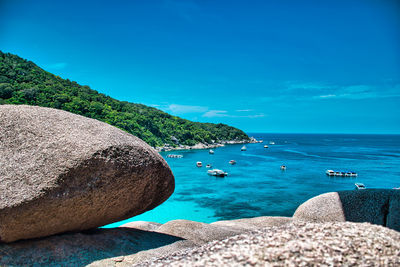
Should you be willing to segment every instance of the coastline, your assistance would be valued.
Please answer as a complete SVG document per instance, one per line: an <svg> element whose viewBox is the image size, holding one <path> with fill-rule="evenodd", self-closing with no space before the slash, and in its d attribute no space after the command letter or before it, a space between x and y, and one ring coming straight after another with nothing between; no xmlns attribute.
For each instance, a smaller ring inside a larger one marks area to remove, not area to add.
<svg viewBox="0 0 400 267"><path fill-rule="evenodd" d="M211 144L205 143L196 143L198 144L192 146L179 144L178 143L176 147L169 145L171 144L165 144L164 146L160 147L154 147L154 149L158 152L174 151L187 150L191 150L210 149L219 147L223 147L226 145L242 144L255 143L261 143L264 141L260 140L256 140L253 136L248 139L244 140L229 140L219 141Z"/></svg>

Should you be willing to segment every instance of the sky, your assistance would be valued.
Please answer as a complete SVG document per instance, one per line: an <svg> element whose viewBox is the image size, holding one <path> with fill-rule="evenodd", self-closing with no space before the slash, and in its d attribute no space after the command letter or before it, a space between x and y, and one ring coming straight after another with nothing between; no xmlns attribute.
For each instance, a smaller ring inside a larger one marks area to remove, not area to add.
<svg viewBox="0 0 400 267"><path fill-rule="evenodd" d="M214 1L208 0L89 1L15 0L0 0L0 50L18 55L34 62L45 70L85 85L119 100L145 104L187 119L203 122L226 123L248 132L305 133L363 133L400 134L400 1L392 0L303 0Z"/></svg>

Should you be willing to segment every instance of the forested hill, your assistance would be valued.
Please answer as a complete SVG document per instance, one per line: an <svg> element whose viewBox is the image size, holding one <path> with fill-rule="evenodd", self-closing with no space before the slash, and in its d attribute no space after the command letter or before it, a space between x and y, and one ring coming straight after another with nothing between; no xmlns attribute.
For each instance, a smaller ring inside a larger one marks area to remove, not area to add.
<svg viewBox="0 0 400 267"><path fill-rule="evenodd" d="M202 123L194 122L170 115L160 110L140 104L136 104L117 100L91 89L87 86L82 86L75 82L67 79L63 79L42 69L32 62L9 53L0 52L0 104L24 104L55 108L64 110L106 122L137 136L153 146L161 146L165 143L175 144L177 139L182 145L193 145L200 142L207 143L224 140L244 140L249 138L244 132L236 128L223 124Z"/></svg>

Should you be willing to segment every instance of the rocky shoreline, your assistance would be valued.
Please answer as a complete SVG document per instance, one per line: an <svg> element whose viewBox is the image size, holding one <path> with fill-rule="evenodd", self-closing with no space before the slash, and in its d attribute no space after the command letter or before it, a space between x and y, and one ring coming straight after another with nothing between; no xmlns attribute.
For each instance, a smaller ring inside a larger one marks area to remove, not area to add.
<svg viewBox="0 0 400 267"><path fill-rule="evenodd" d="M159 152L172 151L186 150L211 149L220 147L224 147L226 145L242 144L255 143L261 143L264 141L260 140L256 140L254 137L250 137L250 139L246 140L224 140L209 144L207 143L199 143L195 145L191 146L187 145L178 144L175 146L173 146L169 144L165 144L164 146L160 147L154 147L155 150Z"/></svg>

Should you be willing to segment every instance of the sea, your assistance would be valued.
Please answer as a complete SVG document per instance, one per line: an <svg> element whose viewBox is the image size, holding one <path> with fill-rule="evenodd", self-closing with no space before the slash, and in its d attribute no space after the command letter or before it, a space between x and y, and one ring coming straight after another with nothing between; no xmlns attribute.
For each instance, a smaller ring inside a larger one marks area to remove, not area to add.
<svg viewBox="0 0 400 267"><path fill-rule="evenodd" d="M162 223L172 220L183 219L209 223L216 221L263 216L292 216L298 206L307 200L320 194L343 190L355 190L355 183L362 183L368 188L389 188L400 187L400 135L307 134L269 134L252 133L248 134L264 143L246 144L247 150L241 151L242 145L229 145L213 149L215 154L209 154L209 150L195 150L164 152L160 153L168 163L174 174L176 186L174 192L168 200L154 209L138 216L119 222L111 224L105 227L116 227L131 221L148 221ZM330 177L325 174L326 169L357 172L358 177ZM211 164L213 168L224 170L229 175L221 179L207 174L206 164ZM183 158L167 158L167 154L181 154ZM203 167L196 167L196 161L202 161ZM236 160L236 165L228 164L230 160ZM280 165L285 165L287 170L281 170Z"/></svg>

